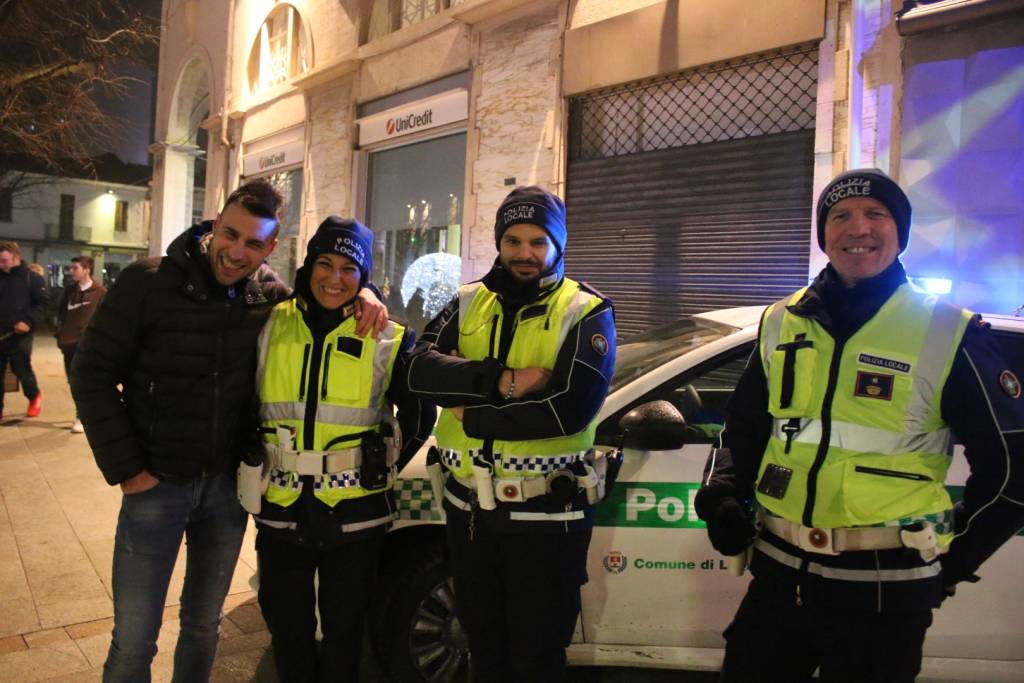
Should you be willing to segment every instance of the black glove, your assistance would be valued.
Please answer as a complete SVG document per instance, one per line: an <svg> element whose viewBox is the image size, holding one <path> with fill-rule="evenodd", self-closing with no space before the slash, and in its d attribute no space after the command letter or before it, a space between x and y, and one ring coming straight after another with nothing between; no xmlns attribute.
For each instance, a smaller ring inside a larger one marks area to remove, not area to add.
<svg viewBox="0 0 1024 683"><path fill-rule="evenodd" d="M958 546L955 542L948 552L938 556L942 569L942 578L944 597L952 597L956 592L956 585L961 582L975 583L981 581L979 577L966 568L964 554L958 551Z"/></svg>
<svg viewBox="0 0 1024 683"><path fill-rule="evenodd" d="M714 548L719 552L727 556L737 555L746 550L756 533L749 511L739 500L730 496L722 497L706 521L709 538Z"/></svg>

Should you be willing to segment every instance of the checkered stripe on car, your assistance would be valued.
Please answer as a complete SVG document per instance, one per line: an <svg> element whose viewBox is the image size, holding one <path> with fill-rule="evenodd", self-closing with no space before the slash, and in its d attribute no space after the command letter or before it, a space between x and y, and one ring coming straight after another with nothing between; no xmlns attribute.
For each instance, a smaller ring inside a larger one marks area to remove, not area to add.
<svg viewBox="0 0 1024 683"><path fill-rule="evenodd" d="M440 513L432 509L432 492L429 479L419 478L407 479L403 478L395 481L394 492L394 498L398 508L399 519L426 521L441 521Z"/></svg>

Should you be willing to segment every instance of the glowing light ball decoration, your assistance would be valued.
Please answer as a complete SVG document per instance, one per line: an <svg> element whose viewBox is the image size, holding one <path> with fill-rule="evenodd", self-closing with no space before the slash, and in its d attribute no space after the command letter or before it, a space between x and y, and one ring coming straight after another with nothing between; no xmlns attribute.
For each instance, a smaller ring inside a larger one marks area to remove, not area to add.
<svg viewBox="0 0 1024 683"><path fill-rule="evenodd" d="M424 315L429 319L435 317L440 311L457 293L461 275L461 260L458 256L443 252L436 252L419 257L409 266L402 281L401 292L403 304L407 306L417 290L422 290L424 299Z"/></svg>

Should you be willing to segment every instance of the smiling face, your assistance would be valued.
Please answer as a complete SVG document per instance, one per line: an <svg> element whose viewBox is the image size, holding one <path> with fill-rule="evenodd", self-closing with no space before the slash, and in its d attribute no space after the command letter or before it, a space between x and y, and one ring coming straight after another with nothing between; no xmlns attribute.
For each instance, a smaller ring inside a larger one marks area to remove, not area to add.
<svg viewBox="0 0 1024 683"><path fill-rule="evenodd" d="M881 273L895 261L899 253L899 239L896 224L885 204L871 197L851 197L841 201L831 208L826 219L825 234L825 251L844 286L849 287Z"/></svg>
<svg viewBox="0 0 1024 683"><path fill-rule="evenodd" d="M346 257L335 254L324 253L318 256L313 263L310 275L310 289L317 302L325 309L334 310L351 301L359 291L361 274L359 269L355 262Z"/></svg>
<svg viewBox="0 0 1024 683"><path fill-rule="evenodd" d="M499 262L518 282L528 282L538 278L552 267L557 257L557 248L546 231L538 226L527 224L514 224L506 229L501 238L499 245Z"/></svg>
<svg viewBox="0 0 1024 683"><path fill-rule="evenodd" d="M229 204L216 219L208 252L214 277L222 286L232 286L252 274L272 252L277 244L277 221L272 218L265 218L254 215L238 204Z"/></svg>

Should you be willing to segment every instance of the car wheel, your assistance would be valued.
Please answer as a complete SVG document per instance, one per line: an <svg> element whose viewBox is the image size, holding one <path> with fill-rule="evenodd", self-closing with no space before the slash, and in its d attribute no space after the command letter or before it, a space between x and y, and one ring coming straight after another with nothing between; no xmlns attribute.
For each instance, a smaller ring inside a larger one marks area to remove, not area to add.
<svg viewBox="0 0 1024 683"><path fill-rule="evenodd" d="M371 640L378 660L393 683L454 683L468 680L468 641L455 613L454 588L441 547L426 547L419 553L404 554L400 566L387 573L391 578L388 598L371 620Z"/></svg>

